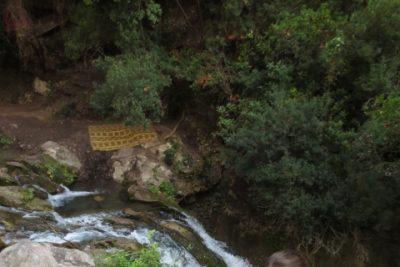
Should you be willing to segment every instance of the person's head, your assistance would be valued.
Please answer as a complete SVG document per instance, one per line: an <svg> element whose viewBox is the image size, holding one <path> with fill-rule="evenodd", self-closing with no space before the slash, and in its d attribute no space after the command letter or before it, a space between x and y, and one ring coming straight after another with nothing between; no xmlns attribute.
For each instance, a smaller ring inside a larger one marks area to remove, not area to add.
<svg viewBox="0 0 400 267"><path fill-rule="evenodd" d="M270 256L268 261L266 267L308 267L307 263L305 259L305 258L295 251L291 250L286 250L282 251L279 251L274 253Z"/></svg>

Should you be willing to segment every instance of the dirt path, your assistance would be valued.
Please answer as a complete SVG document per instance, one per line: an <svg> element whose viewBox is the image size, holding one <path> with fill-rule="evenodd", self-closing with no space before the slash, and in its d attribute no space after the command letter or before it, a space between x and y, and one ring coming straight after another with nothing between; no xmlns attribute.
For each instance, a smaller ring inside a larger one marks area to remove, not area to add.
<svg viewBox="0 0 400 267"><path fill-rule="evenodd" d="M13 138L15 141L14 147L18 149L23 153L35 153L39 149L40 145L47 141L54 141L66 146L78 155L82 159L86 158L91 151L88 138L87 130L87 126L91 122L79 120L54 118L53 108L51 106L43 108L38 106L31 105L9 104L0 102L0 130L7 135Z"/></svg>

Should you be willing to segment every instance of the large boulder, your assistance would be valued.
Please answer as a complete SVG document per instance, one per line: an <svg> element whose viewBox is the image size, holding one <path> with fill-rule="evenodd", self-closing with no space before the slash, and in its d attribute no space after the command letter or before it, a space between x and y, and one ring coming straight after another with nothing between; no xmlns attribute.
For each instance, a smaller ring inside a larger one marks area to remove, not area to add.
<svg viewBox="0 0 400 267"><path fill-rule="evenodd" d="M24 240L4 249L0 254L0 266L5 267L30 267L34 266L39 267L94 267L95 264L92 258L87 254L79 250L56 247L50 244L35 243L27 240Z"/></svg>
<svg viewBox="0 0 400 267"><path fill-rule="evenodd" d="M127 149L123 149L119 150L113 154L111 158L112 162L113 170L112 176L115 182L121 183L124 182L125 176L126 173L130 171L133 167L136 160L135 154L133 148L125 148Z"/></svg>
<svg viewBox="0 0 400 267"><path fill-rule="evenodd" d="M0 186L0 205L11 207L24 208L24 209L40 211L47 211L52 209L51 205L48 201L44 200L38 198L33 195L33 191L16 186Z"/></svg>
<svg viewBox="0 0 400 267"><path fill-rule="evenodd" d="M43 152L43 153L49 156L61 164L71 168L76 171L80 171L82 167L82 164L77 156L68 149L65 147L55 142L51 141L48 141L41 145L41 148Z"/></svg>
<svg viewBox="0 0 400 267"><path fill-rule="evenodd" d="M131 184L135 184L142 188L148 188L149 185L159 186L162 182L170 179L172 175L171 170L160 160L149 151L140 147L135 147L137 148L122 149L114 153L111 158L114 170L113 173L113 179L118 183L127 182Z"/></svg>
<svg viewBox="0 0 400 267"><path fill-rule="evenodd" d="M153 193L152 193L146 189L140 187L135 185L131 185L128 189L129 198L132 200L135 200L145 202L155 202L159 201L158 197Z"/></svg>

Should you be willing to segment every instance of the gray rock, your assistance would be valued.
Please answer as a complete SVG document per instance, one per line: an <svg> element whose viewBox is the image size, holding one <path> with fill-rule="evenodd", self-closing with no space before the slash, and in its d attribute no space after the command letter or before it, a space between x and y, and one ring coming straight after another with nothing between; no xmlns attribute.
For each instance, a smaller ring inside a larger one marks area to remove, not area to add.
<svg viewBox="0 0 400 267"><path fill-rule="evenodd" d="M20 187L16 186L0 186L0 205L11 207L24 208L29 210L46 211L51 210L52 208L51 204L46 201L33 196L28 192Z"/></svg>
<svg viewBox="0 0 400 267"><path fill-rule="evenodd" d="M8 173L8 169L6 167L2 167L1 169L0 167L0 185L11 185L16 184L15 178L14 180Z"/></svg>
<svg viewBox="0 0 400 267"><path fill-rule="evenodd" d="M135 155L134 150L133 148L129 148L127 149L123 149L119 150L112 155L111 159L113 162L113 166L114 170L112 174L113 179L117 182L120 183L124 182L125 176L126 173L130 171L133 167L136 159Z"/></svg>
<svg viewBox="0 0 400 267"><path fill-rule="evenodd" d="M115 152L111 158L113 162L114 171L113 172L113 178L116 182L123 183L121 182L135 183L139 187L146 189L151 185L158 186L164 181L171 179L172 174L171 170L159 159L150 151L143 149L129 148L131 149L123 149Z"/></svg>
<svg viewBox="0 0 400 267"><path fill-rule="evenodd" d="M50 244L35 243L27 240L24 240L4 249L0 254L0 266L5 267L94 267L95 265L93 259L87 254L79 250L56 247Z"/></svg>
<svg viewBox="0 0 400 267"><path fill-rule="evenodd" d="M133 185L128 188L128 193L131 200L136 200L146 202L157 202L158 200L157 196L156 196L150 192L146 189L144 189L135 185Z"/></svg>
<svg viewBox="0 0 400 267"><path fill-rule="evenodd" d="M75 170L75 171L79 171L81 169L82 165L78 157L65 147L55 142L51 141L48 141L41 145L41 148L43 152L43 153L49 156L61 164L62 164Z"/></svg>

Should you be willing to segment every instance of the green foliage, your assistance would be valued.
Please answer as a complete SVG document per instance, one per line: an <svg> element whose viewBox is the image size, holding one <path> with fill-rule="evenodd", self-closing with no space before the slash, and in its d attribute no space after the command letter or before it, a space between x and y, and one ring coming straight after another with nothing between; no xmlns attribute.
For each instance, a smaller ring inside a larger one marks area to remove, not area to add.
<svg viewBox="0 0 400 267"><path fill-rule="evenodd" d="M164 181L160 184L159 188L162 193L169 198L170 198L174 199L176 195L176 191L175 187L171 181L167 180L168 181Z"/></svg>
<svg viewBox="0 0 400 267"><path fill-rule="evenodd" d="M23 200L26 204L27 203L33 200L35 196L34 195L34 189L30 187L26 188L23 188L22 190Z"/></svg>
<svg viewBox="0 0 400 267"><path fill-rule="evenodd" d="M164 181L159 185L161 186L156 186L152 185L148 187L148 191L154 194L160 201L172 206L177 206L177 203L175 198L177 194L176 189L174 185L171 181L167 180L168 181Z"/></svg>
<svg viewBox="0 0 400 267"><path fill-rule="evenodd" d="M176 158L176 154L178 149L178 143L174 140L173 140L169 143L172 145L168 149L164 151L164 159L165 163L169 166L172 166L174 163Z"/></svg>
<svg viewBox="0 0 400 267"><path fill-rule="evenodd" d="M291 67L292 71L291 75L296 82L297 86L315 92L323 88L322 86L330 86L336 79L338 69L342 67L343 62L338 61L337 53L341 53L346 39L340 29L343 24L343 20L339 17L334 16L327 5L322 5L319 9L315 10L306 8L302 9L299 14L293 13L283 12L280 18L276 24L272 25L267 35L257 43L257 47L264 57L266 62L281 62Z"/></svg>
<svg viewBox="0 0 400 267"><path fill-rule="evenodd" d="M400 222L399 209L397 204L400 200L400 180L397 178L400 177L400 142L398 137L400 134L400 97L396 96L380 96L369 106L365 108L368 119L364 124L360 130L359 137L353 145L354 160L352 163L352 173L356 178L355 182L356 194L355 207L352 217L356 224L365 228L374 229L382 232L387 231L397 231Z"/></svg>
<svg viewBox="0 0 400 267"><path fill-rule="evenodd" d="M13 143L13 139L10 137L0 132L0 147L9 145Z"/></svg>
<svg viewBox="0 0 400 267"><path fill-rule="evenodd" d="M76 173L70 168L66 166L61 164L52 158L48 156L43 156L43 158L42 163L36 165L40 173L46 175L50 178L56 182L60 184L68 185L72 184L75 180L76 176Z"/></svg>
<svg viewBox="0 0 400 267"><path fill-rule="evenodd" d="M96 86L96 90L91 99L91 105L96 112L103 115L114 115L115 117L125 119L126 123L131 124L140 124L147 125L151 122L158 122L163 114L163 108L160 98L160 94L163 89L171 84L171 80L169 76L164 73L164 67L162 64L162 54L155 51L151 52L143 51L143 54L126 54L121 58L106 58L99 62L99 67L106 72L105 82Z"/></svg>
<svg viewBox="0 0 400 267"><path fill-rule="evenodd" d="M160 5L153 0L138 1L128 0L114 0L110 1L86 0L81 0L74 6L70 19L73 25L64 31L65 47L67 55L74 60L94 54L101 54L105 45L113 44L126 51L132 51L132 49L137 47L138 43L144 40L143 21L147 21L154 25L159 21L161 14L161 10Z"/></svg>
<svg viewBox="0 0 400 267"><path fill-rule="evenodd" d="M340 118L331 116L334 107L328 97L316 97L310 98L300 95L294 97L282 91L271 92L265 101L253 100L243 101L236 105L230 105L220 108L221 119L219 124L221 128L220 135L231 150L234 166L238 175L246 178L253 187L253 200L269 217L297 225L301 230L303 234L311 234L318 229L322 231L327 225L337 227L343 225L347 202L344 171L341 167L346 158L343 149L349 141L351 134L343 130Z"/></svg>
<svg viewBox="0 0 400 267"><path fill-rule="evenodd" d="M324 235L329 229L343 232L376 230L380 233L396 233L400 221L398 216L400 163L399 120L400 52L400 0L325 0L279 0L263 1L249 0L205 1L180 2L148 0L139 1L129 0L81 0L72 8L70 25L66 30L66 51L71 58L90 58L94 55L109 54L98 61L98 66L105 74L104 82L96 85L90 104L97 113L134 124L147 124L161 120L169 99L179 99L193 114L208 113L219 106L218 135L229 149L227 159L239 178L244 176L251 190L248 195L256 209L297 231L301 236L312 237ZM165 153L165 162L180 173L186 163L177 159L177 148L174 144ZM177 193L171 183L148 189L164 199L173 199Z"/></svg>
<svg viewBox="0 0 400 267"><path fill-rule="evenodd" d="M108 255L97 264L101 267L161 267L160 258L161 257L158 244L156 242L152 241L148 247L141 249L137 254L131 253L124 251L120 251L112 253ZM150 232L150 239L152 240L152 232Z"/></svg>
<svg viewBox="0 0 400 267"><path fill-rule="evenodd" d="M113 253L106 257L105 261L99 266L106 267L162 267L161 263L159 262L160 258L160 254L158 251L158 247L156 244L152 244L149 248L145 248L140 251L138 255L133 255L130 253L123 251Z"/></svg>

